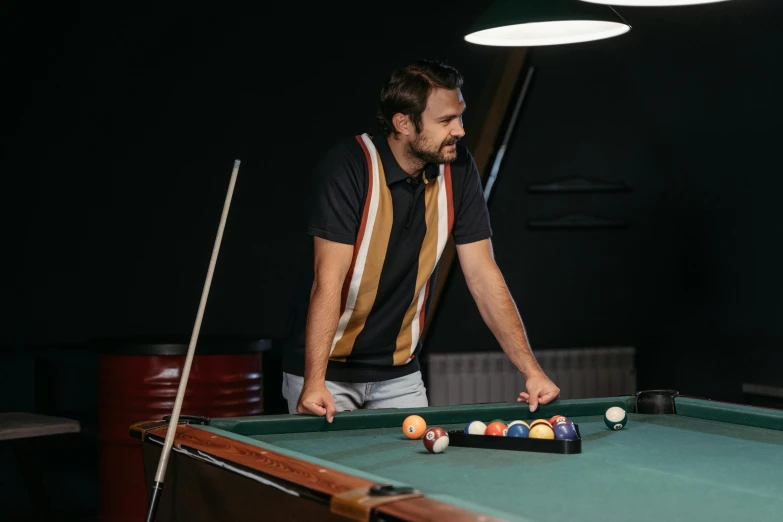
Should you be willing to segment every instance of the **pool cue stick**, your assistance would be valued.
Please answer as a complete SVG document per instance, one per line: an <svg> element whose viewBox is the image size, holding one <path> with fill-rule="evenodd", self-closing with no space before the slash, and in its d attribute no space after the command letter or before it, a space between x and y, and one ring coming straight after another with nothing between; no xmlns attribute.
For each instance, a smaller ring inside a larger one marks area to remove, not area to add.
<svg viewBox="0 0 783 522"><path fill-rule="evenodd" d="M199 306L188 349L187 355L183 369L175 402L154 481L151 498L148 507L146 522L154 522L162 490L170 452L172 448L179 417L197 340L217 258L237 176L241 160L235 160L231 177L221 217Z"/></svg>
<svg viewBox="0 0 783 522"><path fill-rule="evenodd" d="M505 133L502 143L497 152L489 175L484 190L484 200L488 201L492 188L495 182L506 151L521 108L527 94L534 71L534 67L530 67L527 72L526 78L520 92Z"/></svg>

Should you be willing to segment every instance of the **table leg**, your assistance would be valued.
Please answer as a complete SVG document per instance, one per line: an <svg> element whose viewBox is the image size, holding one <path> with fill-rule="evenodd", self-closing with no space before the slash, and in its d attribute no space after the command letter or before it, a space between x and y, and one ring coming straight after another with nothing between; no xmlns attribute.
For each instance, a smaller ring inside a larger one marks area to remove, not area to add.
<svg viewBox="0 0 783 522"><path fill-rule="evenodd" d="M40 468L40 463L36 452L31 440L23 439L12 441L20 473L25 483L33 508L38 519L42 521L47 520L51 520L51 513L49 503L41 477Z"/></svg>

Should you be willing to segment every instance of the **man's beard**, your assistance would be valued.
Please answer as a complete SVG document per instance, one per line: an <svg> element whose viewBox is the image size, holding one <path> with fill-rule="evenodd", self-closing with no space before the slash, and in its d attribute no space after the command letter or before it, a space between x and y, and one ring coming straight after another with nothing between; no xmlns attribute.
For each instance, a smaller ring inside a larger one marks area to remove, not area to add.
<svg viewBox="0 0 783 522"><path fill-rule="evenodd" d="M456 148L451 152L444 151L444 147L452 144L456 144L459 138L450 137L442 142L436 151L432 151L428 146L428 142L423 134L418 134L416 138L413 142L408 144L407 155L412 158L421 161L424 165L429 164L437 164L450 163L456 159Z"/></svg>

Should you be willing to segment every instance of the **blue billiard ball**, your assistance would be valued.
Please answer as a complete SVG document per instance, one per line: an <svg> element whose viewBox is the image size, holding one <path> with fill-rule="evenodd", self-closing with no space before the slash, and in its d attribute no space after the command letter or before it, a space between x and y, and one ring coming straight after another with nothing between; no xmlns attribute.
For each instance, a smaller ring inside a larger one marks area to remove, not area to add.
<svg viewBox="0 0 783 522"><path fill-rule="evenodd" d="M563 422L556 424L554 428L553 428L556 440L574 440L578 437L575 429L572 423Z"/></svg>
<svg viewBox="0 0 783 522"><path fill-rule="evenodd" d="M527 424L523 423L518 424L514 424L509 427L507 431L507 437L529 438L530 429Z"/></svg>

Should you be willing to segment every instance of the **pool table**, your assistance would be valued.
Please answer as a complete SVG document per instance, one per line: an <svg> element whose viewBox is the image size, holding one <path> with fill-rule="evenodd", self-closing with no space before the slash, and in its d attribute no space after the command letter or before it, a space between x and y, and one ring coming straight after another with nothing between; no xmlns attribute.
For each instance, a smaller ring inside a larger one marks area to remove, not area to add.
<svg viewBox="0 0 783 522"><path fill-rule="evenodd" d="M338 413L331 425L318 416L284 415L225 418L181 417L157 513L157 521L358 520L488 521L695 521L783 520L783 411L680 396L675 392L643 392L634 396L556 401L531 414L526 404L506 403L390 410L364 410ZM579 426L582 451L573 455L449 446L442 454L427 453L421 440L408 440L401 431L402 421L410 414L419 414L431 425L460 431L468 421L531 419L564 415ZM153 481L166 431L165 420L134 423L130 434L143 441L143 456L148 487ZM606 409L618 405L628 412L628 424L618 432L608 429L602 420ZM391 497L367 493L375 485L392 485Z"/></svg>

